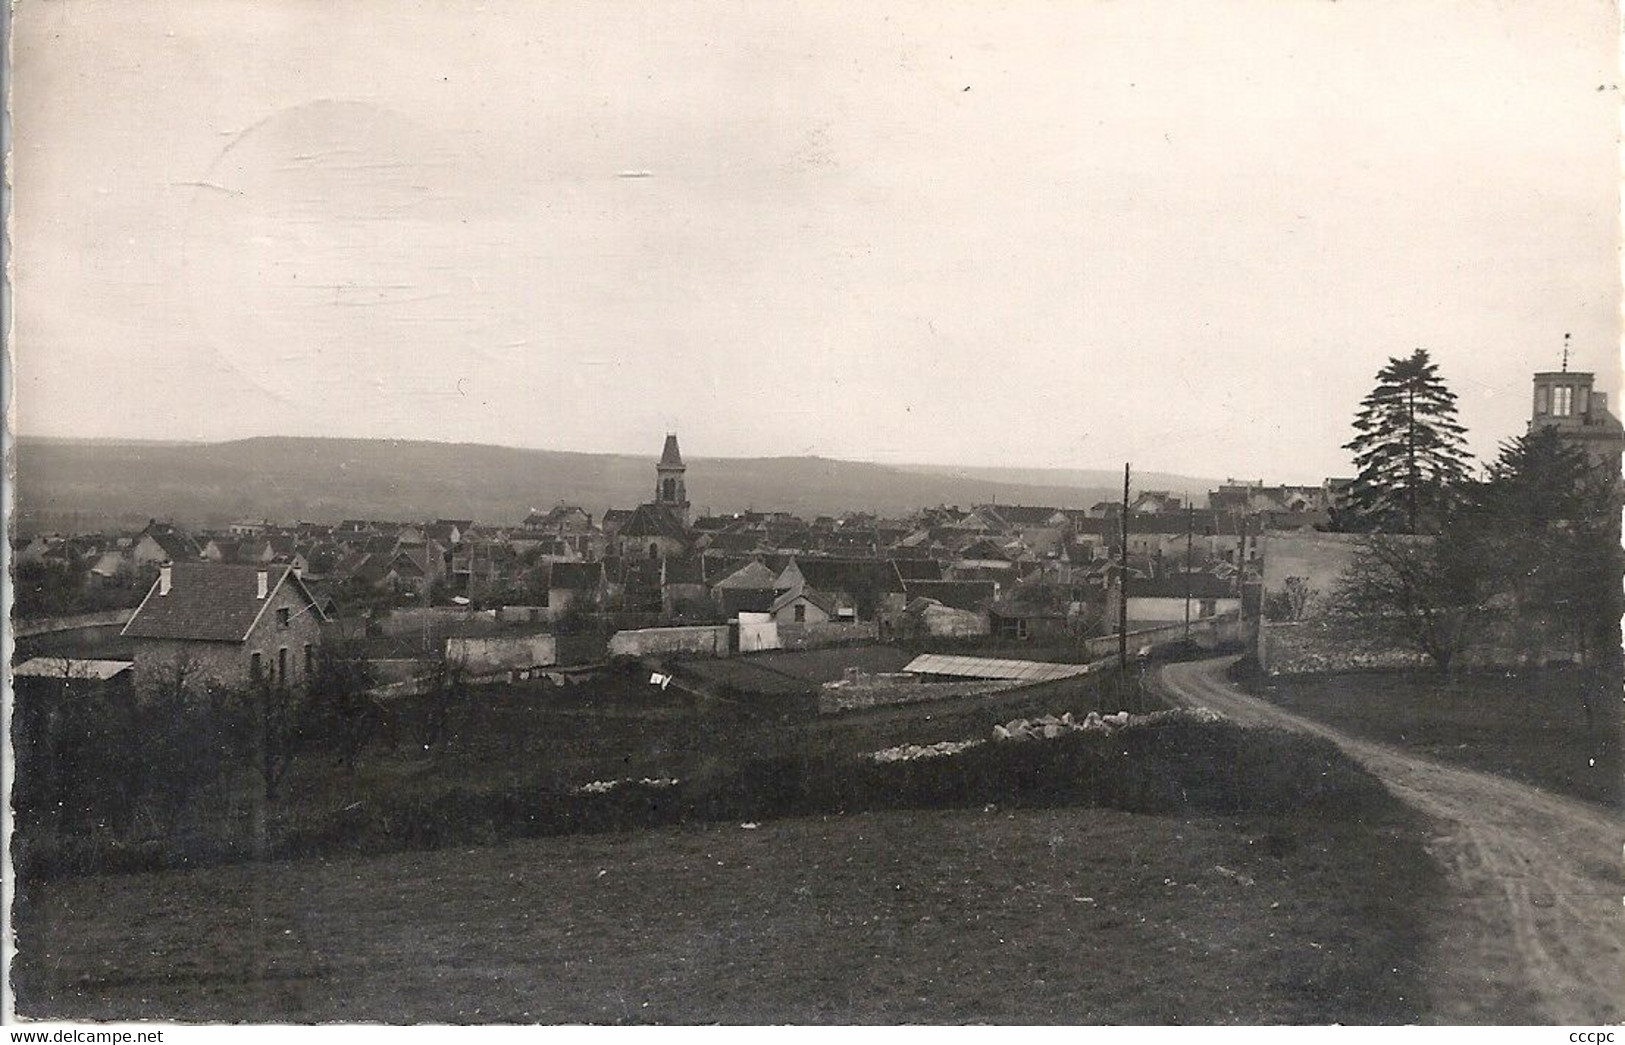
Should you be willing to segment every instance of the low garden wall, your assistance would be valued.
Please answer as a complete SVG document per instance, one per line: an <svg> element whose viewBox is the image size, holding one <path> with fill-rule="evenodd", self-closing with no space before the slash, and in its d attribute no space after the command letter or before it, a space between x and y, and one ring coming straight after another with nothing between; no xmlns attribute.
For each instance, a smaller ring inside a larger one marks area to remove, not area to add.
<svg viewBox="0 0 1625 1045"><path fill-rule="evenodd" d="M1190 641L1200 647L1212 649L1226 644L1244 641L1247 635L1247 625L1237 616L1192 621L1189 626ZM1154 647L1184 641L1187 626L1182 622L1129 632L1127 637L1130 656L1146 646ZM1111 634L1085 640L1082 645L1086 658L1091 660L1112 656L1119 649L1119 635Z"/></svg>
<svg viewBox="0 0 1625 1045"><path fill-rule="evenodd" d="M479 676L520 669L549 666L557 663L557 649L554 636L547 634L528 634L522 635L469 638L447 638L446 656L449 661L464 663L469 674Z"/></svg>
<svg viewBox="0 0 1625 1045"><path fill-rule="evenodd" d="M730 653L729 626L721 625L626 630L617 632L609 639L608 652L611 656L641 656L655 654L687 654L726 657Z"/></svg>
<svg viewBox="0 0 1625 1045"><path fill-rule="evenodd" d="M1412 646L1397 639L1390 630L1346 618L1324 617L1299 621L1262 621L1259 626L1257 650L1260 669L1268 675L1295 675L1370 670L1397 670L1435 667L1433 661ZM1486 624L1487 634L1458 657L1456 666L1474 669L1511 669L1529 666L1532 657L1542 660L1575 660L1578 656L1553 637L1537 643L1530 640L1536 625L1518 626L1504 620Z"/></svg>
<svg viewBox="0 0 1625 1045"><path fill-rule="evenodd" d="M438 633L454 626L477 620L493 621L497 618L495 610L478 610L465 607L418 607L396 608L378 624L380 632L390 636L420 636L427 630L432 634Z"/></svg>
<svg viewBox="0 0 1625 1045"><path fill-rule="evenodd" d="M879 636L878 625L873 622L824 622L820 623L781 623L777 625L780 647L787 650L808 649L850 642L876 642Z"/></svg>

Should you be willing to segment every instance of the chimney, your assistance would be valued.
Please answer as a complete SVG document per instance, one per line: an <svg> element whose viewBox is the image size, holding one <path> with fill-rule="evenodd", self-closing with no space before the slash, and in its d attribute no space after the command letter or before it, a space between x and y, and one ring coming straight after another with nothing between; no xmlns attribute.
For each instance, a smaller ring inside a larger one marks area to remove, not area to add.
<svg viewBox="0 0 1625 1045"><path fill-rule="evenodd" d="M268 596L268 571L265 566L261 566L257 571L256 575L257 585L257 592L256 599L263 600Z"/></svg>
<svg viewBox="0 0 1625 1045"><path fill-rule="evenodd" d="M159 571L159 586L158 595L167 596L172 586L172 562L165 561L160 564Z"/></svg>

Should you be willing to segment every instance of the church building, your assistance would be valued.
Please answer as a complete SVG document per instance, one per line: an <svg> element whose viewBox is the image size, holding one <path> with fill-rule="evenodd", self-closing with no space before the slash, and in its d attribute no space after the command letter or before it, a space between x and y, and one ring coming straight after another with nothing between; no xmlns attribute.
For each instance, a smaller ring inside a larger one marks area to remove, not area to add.
<svg viewBox="0 0 1625 1045"><path fill-rule="evenodd" d="M1594 390L1594 374L1589 372L1572 372L1565 369L1561 371L1535 373L1534 378L1534 402L1529 428L1531 432L1548 427L1556 429L1564 440L1584 450L1605 469L1606 473L1619 479L1621 467L1621 454L1625 449L1625 426L1608 410L1606 394Z"/></svg>
<svg viewBox="0 0 1625 1045"><path fill-rule="evenodd" d="M691 549L691 536L688 529L691 507L686 490L685 477L686 469L675 434L668 434L656 470L655 496L653 500L638 506L627 521L616 530L614 541L617 553L626 559L643 559L658 560L686 555Z"/></svg>

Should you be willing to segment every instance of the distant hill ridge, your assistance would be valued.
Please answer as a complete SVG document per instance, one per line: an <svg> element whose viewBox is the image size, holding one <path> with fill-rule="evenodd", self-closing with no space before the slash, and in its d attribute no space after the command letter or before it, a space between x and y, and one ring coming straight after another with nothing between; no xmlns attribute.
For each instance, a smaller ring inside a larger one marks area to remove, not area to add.
<svg viewBox="0 0 1625 1045"><path fill-rule="evenodd" d="M96 529L156 516L207 527L244 517L329 522L345 518L421 519L451 516L498 524L517 524L530 510L565 503L581 505L598 517L606 507L630 507L652 498L655 457L515 448L484 444L301 437L259 437L220 443L169 443L21 438L16 445L19 529ZM686 456L688 492L697 512L774 508L810 517L856 510L896 516L938 504L1008 503L1080 508L1121 496L1121 472L879 464L817 457L711 458ZM1189 490L1200 499L1215 480L1148 473L1134 482L1135 489Z"/></svg>

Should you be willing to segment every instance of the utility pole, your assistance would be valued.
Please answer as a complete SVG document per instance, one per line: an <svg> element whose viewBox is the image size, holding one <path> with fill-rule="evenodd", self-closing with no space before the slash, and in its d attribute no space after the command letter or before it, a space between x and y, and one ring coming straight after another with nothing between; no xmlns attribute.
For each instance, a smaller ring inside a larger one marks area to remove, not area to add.
<svg viewBox="0 0 1625 1045"><path fill-rule="evenodd" d="M1244 596L1245 588L1245 577L1247 557L1248 515L1244 510L1238 516L1239 543L1237 581L1237 596L1239 600Z"/></svg>
<svg viewBox="0 0 1625 1045"><path fill-rule="evenodd" d="M1120 678L1126 680L1128 659L1127 648L1127 602L1129 511L1130 465L1125 462L1122 505L1120 516L1119 593L1118 621L1119 639L1119 662Z"/></svg>
<svg viewBox="0 0 1625 1045"><path fill-rule="evenodd" d="M1191 581L1194 510L1187 491L1187 535L1184 571L1184 644L1188 651L1190 643L1191 605Z"/></svg>

